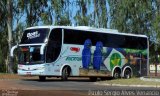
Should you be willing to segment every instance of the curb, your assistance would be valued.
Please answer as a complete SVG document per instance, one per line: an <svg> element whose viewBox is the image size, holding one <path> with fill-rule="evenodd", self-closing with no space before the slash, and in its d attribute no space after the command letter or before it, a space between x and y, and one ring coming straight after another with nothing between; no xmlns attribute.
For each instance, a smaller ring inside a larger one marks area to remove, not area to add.
<svg viewBox="0 0 160 96"><path fill-rule="evenodd" d="M97 83L93 83L96 85L111 86L115 86L124 87L147 87L160 88L159 84L158 87L156 84L155 86L151 85L128 85L116 84L106 84L102 83L104 84Z"/></svg>
<svg viewBox="0 0 160 96"><path fill-rule="evenodd" d="M117 84L109 84L96 82L93 84L97 85L106 86L115 86L119 87L117 86L122 87L149 87L156 88L160 88L160 85L131 85ZM142 79L141 78L141 80L142 80ZM160 81L159 80L159 82L160 82Z"/></svg>
<svg viewBox="0 0 160 96"><path fill-rule="evenodd" d="M140 80L147 81L149 81L160 82L160 79L154 78L150 78L140 77Z"/></svg>

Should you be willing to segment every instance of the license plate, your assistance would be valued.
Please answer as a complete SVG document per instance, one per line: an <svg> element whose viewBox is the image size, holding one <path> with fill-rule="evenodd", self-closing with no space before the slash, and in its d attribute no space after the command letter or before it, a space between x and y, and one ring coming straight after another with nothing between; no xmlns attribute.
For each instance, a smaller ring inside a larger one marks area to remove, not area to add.
<svg viewBox="0 0 160 96"><path fill-rule="evenodd" d="M31 76L31 72L27 72L26 75Z"/></svg>

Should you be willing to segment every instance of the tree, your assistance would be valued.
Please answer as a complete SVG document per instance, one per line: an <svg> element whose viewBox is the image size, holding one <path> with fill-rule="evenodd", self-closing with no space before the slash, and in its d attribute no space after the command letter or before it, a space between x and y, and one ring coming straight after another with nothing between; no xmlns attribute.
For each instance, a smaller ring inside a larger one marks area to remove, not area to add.
<svg viewBox="0 0 160 96"><path fill-rule="evenodd" d="M74 19L76 21L76 25L81 26L85 26L89 25L89 16L87 14L88 9L87 11L87 5L88 1L86 0L77 0L77 4L76 2L77 6L76 8L77 8L76 16L75 14ZM74 7L75 7L75 6L74 5Z"/></svg>
<svg viewBox="0 0 160 96"><path fill-rule="evenodd" d="M150 61L158 62L158 55L160 51L160 14L160 1L158 0L142 0L144 1L136 0L109 0L110 7L111 11L111 28L113 28L117 29L122 32L133 33L140 34L144 34L148 36L150 41L150 56L151 60Z"/></svg>
<svg viewBox="0 0 160 96"><path fill-rule="evenodd" d="M69 6L70 8L69 1L70 0L51 0L51 8L52 12L51 10L53 16L54 15L53 19L54 17L54 25L71 25L70 15L70 11Z"/></svg>
<svg viewBox="0 0 160 96"><path fill-rule="evenodd" d="M108 20L107 19L108 17L106 3L108 1L104 0L94 0L93 4L94 2L94 14L93 12L94 16L93 15L94 19L94 23L95 21L94 26L100 28L98 27L103 28L107 28L107 22Z"/></svg>
<svg viewBox="0 0 160 96"><path fill-rule="evenodd" d="M160 50L160 28L159 30L160 26L160 15L159 17L160 13L160 1L154 0L152 2L153 7L152 10L153 18L151 22L151 26L152 30L150 34L150 39L152 43L151 42L152 46L151 45L152 49L151 51L150 49L151 56L151 60L157 64L159 63L159 57L158 57ZM157 70L157 67L156 68Z"/></svg>
<svg viewBox="0 0 160 96"><path fill-rule="evenodd" d="M12 64L10 62L11 59L9 58L9 54L12 44L12 28L13 12L13 2L10 0L6 1L2 0L4 1L0 1L0 6L1 4L0 11L1 11L0 14L1 15L0 18L0 24L1 32L4 32L0 34L2 35L2 37L1 41L2 45L5 45L6 46L1 46L0 50L1 49L2 50L3 48L1 47L3 47L6 49L2 52L4 53L1 52L1 55L3 55L5 60L2 60L2 62L5 62L6 66L6 67L8 70L8 72L13 73L12 66ZM7 45L4 44L7 44L7 43L3 41L7 41L8 42L8 47ZM8 55L2 54L5 53ZM7 51L5 50L8 49ZM5 32L6 31L8 32ZM9 39L6 39L7 38Z"/></svg>
<svg viewBox="0 0 160 96"><path fill-rule="evenodd" d="M8 50L9 54L12 46L12 28L13 14L13 4L12 0L7 0L7 13L8 11L7 16L7 21L8 35L8 46L9 52ZM13 63L12 65L11 58L9 56L8 54L7 58L8 56L9 62L6 63L9 64L8 69L9 72L12 73L13 73L13 68L12 70L13 66Z"/></svg>
<svg viewBox="0 0 160 96"><path fill-rule="evenodd" d="M42 15L44 19L45 16L43 15L48 14L44 12L46 12L45 9L46 8L48 7L47 1L45 0L19 0L18 3L18 5L21 11L22 12L26 13L26 23L27 27L38 25L39 21L41 21L41 17ZM46 17L45 19L47 19Z"/></svg>
<svg viewBox="0 0 160 96"><path fill-rule="evenodd" d="M136 0L110 0L109 2L110 6L111 20L111 28L113 28L117 29L122 32L135 33L140 34L144 34L148 35L151 30L148 28L151 26L147 26L152 22L150 22L152 19L152 3L151 5L152 0L142 0L144 1Z"/></svg>

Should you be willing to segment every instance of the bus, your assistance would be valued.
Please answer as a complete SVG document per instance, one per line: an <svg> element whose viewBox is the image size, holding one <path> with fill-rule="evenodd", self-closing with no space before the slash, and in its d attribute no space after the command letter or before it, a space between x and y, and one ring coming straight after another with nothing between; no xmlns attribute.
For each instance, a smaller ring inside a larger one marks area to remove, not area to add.
<svg viewBox="0 0 160 96"><path fill-rule="evenodd" d="M91 81L96 81L98 77L103 80L108 77L119 78L127 78L135 77L144 76L148 75L149 55L149 41L147 35L141 35L133 34L118 32L118 30L112 29L96 28L84 26L79 26L75 27L71 26L36 26L34 27L26 28L21 39L20 43L12 47L10 54L13 58L15 49L17 50L18 62L18 75L27 76L27 75L34 76L39 76L39 80L43 81L46 80L46 77L61 77L62 80L66 80L70 77L89 77Z"/></svg>

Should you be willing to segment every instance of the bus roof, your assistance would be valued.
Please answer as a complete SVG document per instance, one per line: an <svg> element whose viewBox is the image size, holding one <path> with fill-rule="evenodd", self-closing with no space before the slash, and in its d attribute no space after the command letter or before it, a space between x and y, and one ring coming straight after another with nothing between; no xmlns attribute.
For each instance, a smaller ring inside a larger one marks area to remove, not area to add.
<svg viewBox="0 0 160 96"><path fill-rule="evenodd" d="M25 30L30 29L45 28L54 29L55 28L59 28L70 29L77 30L90 31L95 32L108 33L122 35L133 36L142 37L149 38L145 35L138 34L134 34L128 33L118 32L118 30L114 29L109 29L101 28L97 28L85 26L33 26L35 27L30 27Z"/></svg>

